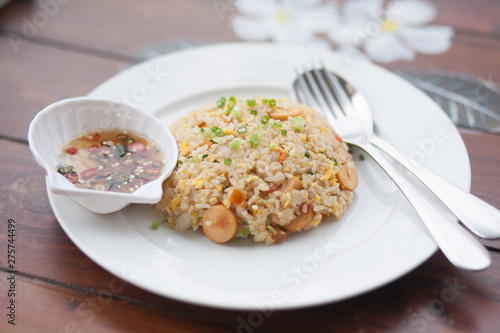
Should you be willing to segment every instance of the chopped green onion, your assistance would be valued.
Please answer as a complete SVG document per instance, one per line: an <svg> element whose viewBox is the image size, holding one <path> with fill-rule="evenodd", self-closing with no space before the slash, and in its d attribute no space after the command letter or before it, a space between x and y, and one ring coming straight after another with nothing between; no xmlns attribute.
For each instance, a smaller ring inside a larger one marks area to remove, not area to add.
<svg viewBox="0 0 500 333"><path fill-rule="evenodd" d="M291 149L289 154L291 157L295 156L295 148Z"/></svg>
<svg viewBox="0 0 500 333"><path fill-rule="evenodd" d="M201 133L205 133L205 129L204 128L200 128L199 131Z"/></svg>
<svg viewBox="0 0 500 333"><path fill-rule="evenodd" d="M182 164L182 161L180 160L178 160L177 164L178 166Z"/></svg>
<svg viewBox="0 0 500 333"><path fill-rule="evenodd" d="M225 115L229 115L232 111L234 107L234 105L230 105L232 106L228 106L228 108L223 112Z"/></svg>
<svg viewBox="0 0 500 333"><path fill-rule="evenodd" d="M235 106L231 112L231 117L238 120L242 117L242 114L238 106Z"/></svg>
<svg viewBox="0 0 500 333"><path fill-rule="evenodd" d="M243 142L244 141L238 138L234 138L230 144L230 149L235 150L237 150Z"/></svg>
<svg viewBox="0 0 500 333"><path fill-rule="evenodd" d="M202 158L205 158L209 156L209 154L206 154L202 155Z"/></svg>
<svg viewBox="0 0 500 333"><path fill-rule="evenodd" d="M364 155L362 154L360 154L359 157L363 162L365 159Z"/></svg>
<svg viewBox="0 0 500 333"><path fill-rule="evenodd" d="M270 150L275 150L276 149L276 145L273 141L269 146Z"/></svg>
<svg viewBox="0 0 500 333"><path fill-rule="evenodd" d="M313 175L313 173L310 169L309 171L308 169L307 174Z"/></svg>
<svg viewBox="0 0 500 333"><path fill-rule="evenodd" d="M310 154L307 150L304 155L305 157L310 158Z"/></svg>
<svg viewBox="0 0 500 333"><path fill-rule="evenodd" d="M232 159L224 159L224 163L227 167L228 166L232 164Z"/></svg>
<svg viewBox="0 0 500 333"><path fill-rule="evenodd" d="M247 128L244 124L243 126L240 126L237 130L237 131L239 134L243 134L247 132Z"/></svg>
<svg viewBox="0 0 500 333"><path fill-rule="evenodd" d="M275 99L271 99L270 101L269 99L269 106L274 107L276 106L276 102Z"/></svg>
<svg viewBox="0 0 500 333"><path fill-rule="evenodd" d="M243 227L242 232L243 237L248 237L249 235L249 230L248 228L244 228Z"/></svg>
<svg viewBox="0 0 500 333"><path fill-rule="evenodd" d="M211 130L217 137L221 137L224 136L223 130L216 126L213 126L211 129Z"/></svg>
<svg viewBox="0 0 500 333"><path fill-rule="evenodd" d="M188 158L186 159L190 159L194 157L190 155L186 157Z"/></svg>
<svg viewBox="0 0 500 333"><path fill-rule="evenodd" d="M256 106L257 104L255 99L247 99L246 101L248 106L251 107Z"/></svg>
<svg viewBox="0 0 500 333"><path fill-rule="evenodd" d="M274 128L282 128L283 124L282 125L281 121L277 120L279 121L273 123L272 126Z"/></svg>
<svg viewBox="0 0 500 333"><path fill-rule="evenodd" d="M269 122L270 118L268 115L264 115L266 116L262 117L261 122L263 124L267 124Z"/></svg>
<svg viewBox="0 0 500 333"><path fill-rule="evenodd" d="M281 133L284 137L285 136L287 135L287 130L283 129L282 128Z"/></svg>
<svg viewBox="0 0 500 333"><path fill-rule="evenodd" d="M257 111L258 113L257 109L251 109L250 113L253 115L257 115Z"/></svg>
<svg viewBox="0 0 500 333"><path fill-rule="evenodd" d="M214 144L217 144L217 142L212 139L210 139L210 142Z"/></svg>
<svg viewBox="0 0 500 333"><path fill-rule="evenodd" d="M150 226L154 229L157 229L159 226L159 222L158 220L154 220L153 222L152 220L152 225Z"/></svg>
<svg viewBox="0 0 500 333"><path fill-rule="evenodd" d="M194 157L192 162L195 164L198 164L201 160L202 159L198 156L197 155L195 158Z"/></svg>
<svg viewBox="0 0 500 333"><path fill-rule="evenodd" d="M229 104L227 105L231 106L234 106L236 104L236 100L234 96L231 96L229 99Z"/></svg>
<svg viewBox="0 0 500 333"><path fill-rule="evenodd" d="M260 139L258 135L256 134L252 134L251 138L249 139L249 143L252 148L256 148L259 144L259 139Z"/></svg>
<svg viewBox="0 0 500 333"><path fill-rule="evenodd" d="M200 222L202 220L202 216L198 216L197 218L197 222Z"/></svg>
<svg viewBox="0 0 500 333"><path fill-rule="evenodd" d="M216 103L217 107L222 108L224 107L226 103L226 98L224 97L220 97L222 98L218 99Z"/></svg>
<svg viewBox="0 0 500 333"><path fill-rule="evenodd" d="M292 124L293 128L297 130L301 130L304 129L305 121L305 119L301 117L294 117L292 120Z"/></svg>
<svg viewBox="0 0 500 333"><path fill-rule="evenodd" d="M272 232L274 234L276 234L277 233L275 229L270 225L267 225L266 228Z"/></svg>
<svg viewBox="0 0 500 333"><path fill-rule="evenodd" d="M262 98L261 101L264 105L265 104L269 102L270 101L266 98Z"/></svg>
<svg viewBox="0 0 500 333"><path fill-rule="evenodd" d="M332 158L329 159L335 162L335 165L339 164L338 163L336 159L332 157Z"/></svg>
<svg viewBox="0 0 500 333"><path fill-rule="evenodd" d="M325 152L321 151L319 153L324 155L324 153Z"/></svg>

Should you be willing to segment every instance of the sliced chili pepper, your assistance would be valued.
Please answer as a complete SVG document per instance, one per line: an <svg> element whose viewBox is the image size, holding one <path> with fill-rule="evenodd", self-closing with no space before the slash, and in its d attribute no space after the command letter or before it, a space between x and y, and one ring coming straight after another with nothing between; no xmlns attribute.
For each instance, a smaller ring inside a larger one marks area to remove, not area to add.
<svg viewBox="0 0 500 333"><path fill-rule="evenodd" d="M90 168L81 172L81 177L86 180L91 178L96 175L96 171L97 172L95 168Z"/></svg>
<svg viewBox="0 0 500 333"><path fill-rule="evenodd" d="M93 141L99 141L101 139L102 135L99 133L94 133L91 139Z"/></svg>
<svg viewBox="0 0 500 333"><path fill-rule="evenodd" d="M146 149L145 145L139 142L135 142L131 144L128 147L131 153L142 152L146 150Z"/></svg>
<svg viewBox="0 0 500 333"><path fill-rule="evenodd" d="M69 173L74 172L74 169L70 166L61 166L63 167L59 167L57 171L61 174L64 174L62 175Z"/></svg>
<svg viewBox="0 0 500 333"><path fill-rule="evenodd" d="M117 151L118 156L123 157L129 152L129 148L125 145L121 144L119 145L118 145L116 149Z"/></svg>
<svg viewBox="0 0 500 333"><path fill-rule="evenodd" d="M128 174L124 172L122 172L114 176L113 177L113 181L117 182L115 183L125 184L129 179L130 178Z"/></svg>
<svg viewBox="0 0 500 333"><path fill-rule="evenodd" d="M155 167L147 167L146 169L145 167L145 172L150 175L153 175L154 176L159 174L160 173L160 169Z"/></svg>
<svg viewBox="0 0 500 333"><path fill-rule="evenodd" d="M71 155L75 155L78 151L77 148L73 147L68 147L66 150L67 153Z"/></svg>
<svg viewBox="0 0 500 333"><path fill-rule="evenodd" d="M129 137L125 134L121 133L117 135L116 138L121 141L123 141L127 139Z"/></svg>
<svg viewBox="0 0 500 333"><path fill-rule="evenodd" d="M64 175L70 182L74 184L78 182L78 175L75 173L72 172L68 173L64 174Z"/></svg>

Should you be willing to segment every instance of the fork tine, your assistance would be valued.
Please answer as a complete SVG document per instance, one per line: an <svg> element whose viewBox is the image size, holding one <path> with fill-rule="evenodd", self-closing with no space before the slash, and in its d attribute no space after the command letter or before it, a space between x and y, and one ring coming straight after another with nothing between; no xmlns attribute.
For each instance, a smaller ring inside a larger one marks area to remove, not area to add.
<svg viewBox="0 0 500 333"><path fill-rule="evenodd" d="M319 106L316 102L308 86L306 81L303 76L303 72L302 74L300 70L296 68L296 76L297 78L294 84L294 89L296 94L299 101L303 103L311 106L314 108L318 108Z"/></svg>
<svg viewBox="0 0 500 333"><path fill-rule="evenodd" d="M353 114L354 112L354 107L350 99L344 89L344 88L338 79L337 75L334 74L326 70L323 65L321 71L327 80L331 90L337 101L340 107L346 115Z"/></svg>
<svg viewBox="0 0 500 333"><path fill-rule="evenodd" d="M321 110L329 110L331 111L329 106L323 96L319 86L316 81L315 77L313 75L312 71L307 71L302 75L304 75L305 81L306 81L311 92L315 103L314 104L314 108L321 112Z"/></svg>
<svg viewBox="0 0 500 333"><path fill-rule="evenodd" d="M333 113L336 118L340 117L344 115L342 110L334 96L335 96L334 92L330 88L325 80L324 74L319 70L314 70L313 73L319 83L322 94L325 101L329 106L329 111Z"/></svg>

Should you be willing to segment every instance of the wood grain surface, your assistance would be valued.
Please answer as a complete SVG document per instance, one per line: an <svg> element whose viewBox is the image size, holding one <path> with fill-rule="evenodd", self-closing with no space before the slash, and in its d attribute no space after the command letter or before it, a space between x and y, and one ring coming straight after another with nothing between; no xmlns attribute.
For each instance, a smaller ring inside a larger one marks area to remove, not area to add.
<svg viewBox="0 0 500 333"><path fill-rule="evenodd" d="M85 256L64 233L52 212L46 193L44 175L30 154L26 139L28 125L36 113L48 104L64 98L85 95L100 83L127 67L158 53L180 47L186 41L194 45L238 41L231 28L231 10L221 17L214 11L214 0L146 0L142 1L120 0L38 0L34 1L13 1L0 10L0 208L2 218L0 227L0 332L322 332L497 332L500 325L500 240L480 240L488 248L493 260L492 266L485 271L470 273L452 267L439 251L426 262L405 276L379 289L341 302L299 310L279 311L228 311L188 304L152 294L114 277ZM500 1L435 0L438 13L434 23L454 26L453 48L441 55L420 55L412 62L399 62L384 66L389 69L416 70L448 70L461 72L500 84ZM500 209L500 136L461 130L469 154L472 173L472 193ZM8 218L16 221L16 326L6 324L10 273L6 258Z"/></svg>

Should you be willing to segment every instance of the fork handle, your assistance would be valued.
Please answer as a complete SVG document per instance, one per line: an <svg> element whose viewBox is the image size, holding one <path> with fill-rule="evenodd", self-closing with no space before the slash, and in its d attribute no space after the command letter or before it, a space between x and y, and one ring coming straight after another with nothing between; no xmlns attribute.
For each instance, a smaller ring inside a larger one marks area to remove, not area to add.
<svg viewBox="0 0 500 333"><path fill-rule="evenodd" d="M369 142L376 146L385 152L411 172L447 206L458 218L464 224L472 231L479 236L486 239L495 239L500 238L500 211L491 205L455 185L427 169L417 164L410 161L408 157L386 141L376 136L369 137Z"/></svg>
<svg viewBox="0 0 500 333"><path fill-rule="evenodd" d="M441 210L439 207L421 192L410 182L372 145L368 143L350 142L349 143L359 147L372 157L386 172L401 190L422 220L439 247L451 263L460 268L466 270L481 270L487 268L491 263L491 259L486 249L469 233L458 224L455 218Z"/></svg>

